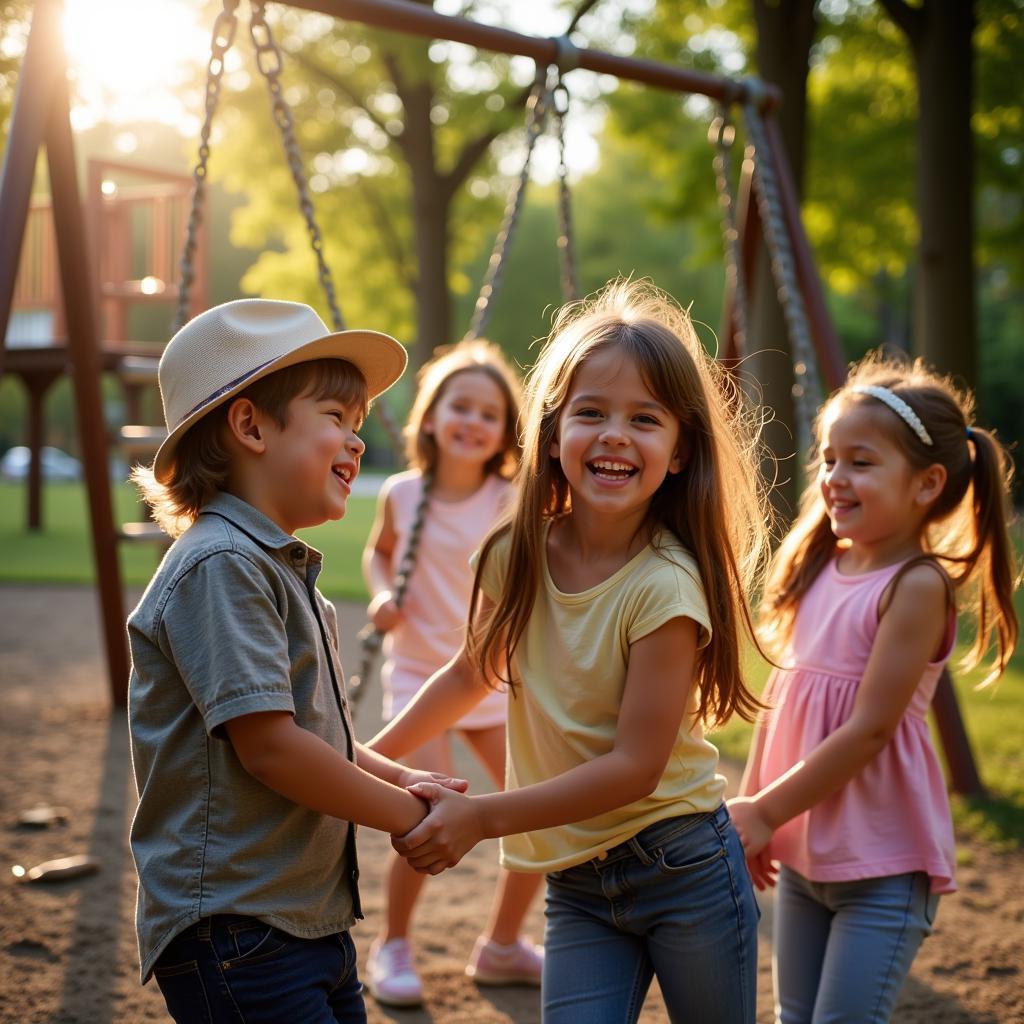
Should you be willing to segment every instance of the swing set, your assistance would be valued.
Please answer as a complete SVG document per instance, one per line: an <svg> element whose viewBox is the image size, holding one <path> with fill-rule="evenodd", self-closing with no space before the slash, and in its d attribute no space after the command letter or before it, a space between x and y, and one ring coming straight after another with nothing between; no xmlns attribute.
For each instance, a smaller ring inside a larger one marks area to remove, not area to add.
<svg viewBox="0 0 1024 1024"><path fill-rule="evenodd" d="M740 80L575 46L568 37L540 38L435 12L430 5L402 0L290 0L290 6L374 27L533 59L538 72L526 102L525 159L508 201L466 336L477 338L486 326L523 203L535 141L553 121L559 149L559 249L563 298L577 297L564 131L568 100L564 77L580 68L677 92L704 95L718 106L709 130L723 229L726 280L720 338L722 359L732 366L750 349L747 320L755 261L760 245L766 246L791 345L798 445L808 451L814 415L823 393L841 385L846 369L801 220L798 199L773 111L783 99L776 87L753 78ZM38 0L18 83L0 186L0 338L5 337L12 304L38 151L46 146L70 366L85 475L112 702L125 705L129 671L117 542L145 532L115 526L107 461L108 444L99 385L101 368L97 304L71 131L66 61L60 34L61 0ZM250 0L250 33L260 74L264 77L334 330L345 326L318 225L291 114L279 79L283 61L268 24L263 0ZM239 0L224 0L213 27L207 73L204 116L180 267L175 329L189 317L204 202L212 123L219 99L225 58L237 33ZM959 793L983 791L948 674L940 683L933 705L953 785ZM746 139L737 185L732 167L736 133L733 112L740 110ZM376 407L399 451L399 429L382 402ZM4 368L4 347L0 345L0 373Z"/></svg>

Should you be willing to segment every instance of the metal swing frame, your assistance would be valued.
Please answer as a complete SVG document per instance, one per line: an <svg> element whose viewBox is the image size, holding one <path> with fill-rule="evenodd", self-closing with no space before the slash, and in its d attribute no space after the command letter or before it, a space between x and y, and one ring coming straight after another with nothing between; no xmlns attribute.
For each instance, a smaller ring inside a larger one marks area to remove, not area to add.
<svg viewBox="0 0 1024 1024"><path fill-rule="evenodd" d="M738 201L732 208L734 237L728 238L736 271L726 292L722 333L723 355L728 359L739 356L745 322L741 273L748 282L760 237L773 249L776 277L794 348L806 353L796 368L798 383L810 391L807 373L817 366L828 391L840 385L846 369L801 219L796 190L772 110L782 101L778 88L755 80L740 81L655 62L574 47L565 40L536 37L435 12L430 6L403 0L290 0L289 6L402 33L459 42L496 52L531 57L538 66L585 69L673 91L704 95L728 109L738 105L745 111L752 159L745 160ZM126 702L128 667L122 599L99 382L97 305L87 252L85 224L78 187L70 122L66 62L60 36L61 0L37 0L17 90L0 187L0 208L5 230L0 233L0 338L6 334L37 156L45 144L49 164L79 430L85 464L93 548L97 570L112 700L119 707ZM934 707L955 790L962 792L983 792L948 675L938 689Z"/></svg>

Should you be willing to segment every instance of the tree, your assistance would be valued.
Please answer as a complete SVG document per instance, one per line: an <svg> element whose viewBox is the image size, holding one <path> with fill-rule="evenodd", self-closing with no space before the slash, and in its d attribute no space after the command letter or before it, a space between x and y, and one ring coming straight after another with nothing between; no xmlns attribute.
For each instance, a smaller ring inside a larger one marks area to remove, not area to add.
<svg viewBox="0 0 1024 1024"><path fill-rule="evenodd" d="M339 290L346 309L355 309L359 321L414 338L413 365L421 364L439 344L450 342L463 331L452 322L452 292L467 291L470 283L454 272L497 226L505 178L497 172L503 158L521 144L521 136L504 139L510 128L521 125L528 88L512 76L509 58L473 52L464 47L337 23L327 18L284 11L274 25L285 57L284 81L303 149L314 172L311 179L324 231L328 261L339 269ZM228 150L229 166L219 165L230 187L250 192L250 206L235 219L234 239L257 249L284 242L284 251L265 252L244 280L248 289L263 290L272 282L276 291L311 298L309 263L295 260L303 245L301 223L285 222L283 211L294 205L294 189L255 106L260 83L254 82L241 98L222 149ZM572 25L595 1L582 0Z"/></svg>
<svg viewBox="0 0 1024 1024"><path fill-rule="evenodd" d="M977 334L974 271L974 149L972 127L975 0L924 0L914 7L902 0L879 0L906 38L914 58L918 88L916 183L919 233L913 348L928 360L974 387L977 379Z"/></svg>

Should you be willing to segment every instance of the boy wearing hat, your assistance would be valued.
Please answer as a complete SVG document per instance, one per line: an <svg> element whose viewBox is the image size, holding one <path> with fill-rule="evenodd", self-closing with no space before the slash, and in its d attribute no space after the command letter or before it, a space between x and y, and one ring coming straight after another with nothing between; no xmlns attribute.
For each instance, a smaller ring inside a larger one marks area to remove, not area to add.
<svg viewBox="0 0 1024 1024"><path fill-rule="evenodd" d="M127 623L133 664L128 697L133 763L140 798L130 838L139 876L137 916L142 981L154 974L174 1020L366 1021L349 928L360 915L355 822L402 835L423 819L427 807L404 788L424 776L366 750L354 738L339 657L336 612L315 587L323 558L293 533L343 516L364 448L358 432L371 400L399 379L407 360L400 343L373 331L330 332L310 306L251 298L220 305L196 317L173 337L160 360L159 381L168 432L151 469L137 468L133 476L162 527L176 539ZM442 784L465 789L465 782L442 777Z"/></svg>

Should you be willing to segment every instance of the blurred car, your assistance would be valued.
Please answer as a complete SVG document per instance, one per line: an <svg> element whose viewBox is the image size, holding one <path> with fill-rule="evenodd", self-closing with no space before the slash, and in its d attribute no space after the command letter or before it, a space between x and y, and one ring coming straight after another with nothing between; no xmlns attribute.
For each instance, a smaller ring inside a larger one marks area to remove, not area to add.
<svg viewBox="0 0 1024 1024"><path fill-rule="evenodd" d="M82 478L82 465L80 461L62 450L54 447L44 446L40 453L43 478L49 480L77 480ZM17 446L8 450L0 459L0 476L12 480L27 479L31 455L30 450L27 446Z"/></svg>

